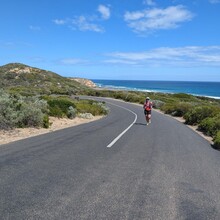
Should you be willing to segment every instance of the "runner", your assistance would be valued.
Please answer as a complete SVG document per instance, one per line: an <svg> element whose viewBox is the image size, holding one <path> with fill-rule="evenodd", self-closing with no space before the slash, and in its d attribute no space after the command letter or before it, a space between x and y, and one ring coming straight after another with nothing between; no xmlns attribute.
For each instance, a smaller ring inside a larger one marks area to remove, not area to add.
<svg viewBox="0 0 220 220"><path fill-rule="evenodd" d="M144 108L144 112L146 119L147 124L148 126L150 122L151 124L151 116L152 104L153 106L152 102L151 102L149 97L147 97L143 107Z"/></svg>

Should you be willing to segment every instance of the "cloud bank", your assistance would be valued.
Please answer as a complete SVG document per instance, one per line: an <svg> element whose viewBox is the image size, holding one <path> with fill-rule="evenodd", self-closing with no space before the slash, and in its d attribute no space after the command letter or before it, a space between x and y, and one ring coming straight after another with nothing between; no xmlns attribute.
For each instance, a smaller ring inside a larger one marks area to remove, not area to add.
<svg viewBox="0 0 220 220"><path fill-rule="evenodd" d="M187 67L198 66L220 66L220 46L201 47L195 46L190 46L186 47L178 47L174 48L168 47L164 47L153 49L148 51L140 52L115 52L106 55L112 58L105 61L106 63L119 64L132 64L136 65L169 66L183 66Z"/></svg>

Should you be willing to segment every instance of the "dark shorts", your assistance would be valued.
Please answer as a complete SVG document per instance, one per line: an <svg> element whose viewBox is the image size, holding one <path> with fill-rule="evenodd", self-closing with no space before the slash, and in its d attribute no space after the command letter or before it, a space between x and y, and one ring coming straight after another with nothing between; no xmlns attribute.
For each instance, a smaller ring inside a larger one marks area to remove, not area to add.
<svg viewBox="0 0 220 220"><path fill-rule="evenodd" d="M144 114L146 115L150 115L151 113L151 109L150 111L144 110Z"/></svg>

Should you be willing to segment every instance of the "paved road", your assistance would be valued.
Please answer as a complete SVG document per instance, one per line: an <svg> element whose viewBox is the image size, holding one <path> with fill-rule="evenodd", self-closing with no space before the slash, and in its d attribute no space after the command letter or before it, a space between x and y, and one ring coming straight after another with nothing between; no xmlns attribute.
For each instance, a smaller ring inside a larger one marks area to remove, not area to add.
<svg viewBox="0 0 220 220"><path fill-rule="evenodd" d="M98 121L15 142L10 144L0 146L0 219L83 219L94 220L107 219L111 220L128 219L199 219L220 219L220 152L213 150L208 142L183 124L167 116L154 112L151 125L146 127L142 107L118 101L108 100L108 104L111 110L108 116ZM123 131L129 126L134 123L126 133L113 145L109 148L106 147Z"/></svg>

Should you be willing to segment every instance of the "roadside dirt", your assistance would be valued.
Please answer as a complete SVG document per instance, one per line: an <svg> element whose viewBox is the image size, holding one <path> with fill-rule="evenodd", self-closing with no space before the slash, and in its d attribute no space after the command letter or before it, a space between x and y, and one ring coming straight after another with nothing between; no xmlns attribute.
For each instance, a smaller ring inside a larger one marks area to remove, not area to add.
<svg viewBox="0 0 220 220"><path fill-rule="evenodd" d="M64 118L60 119L52 117L50 117L50 122L52 122L52 123L51 127L47 129L43 128L22 128L5 131L4 130L0 130L0 145L9 143L15 141L38 135L47 133L51 132L65 128L79 125L85 123L91 122L92 121L97 120L103 117L104 116L95 116L94 118L90 119L77 118L73 119L68 119Z"/></svg>

